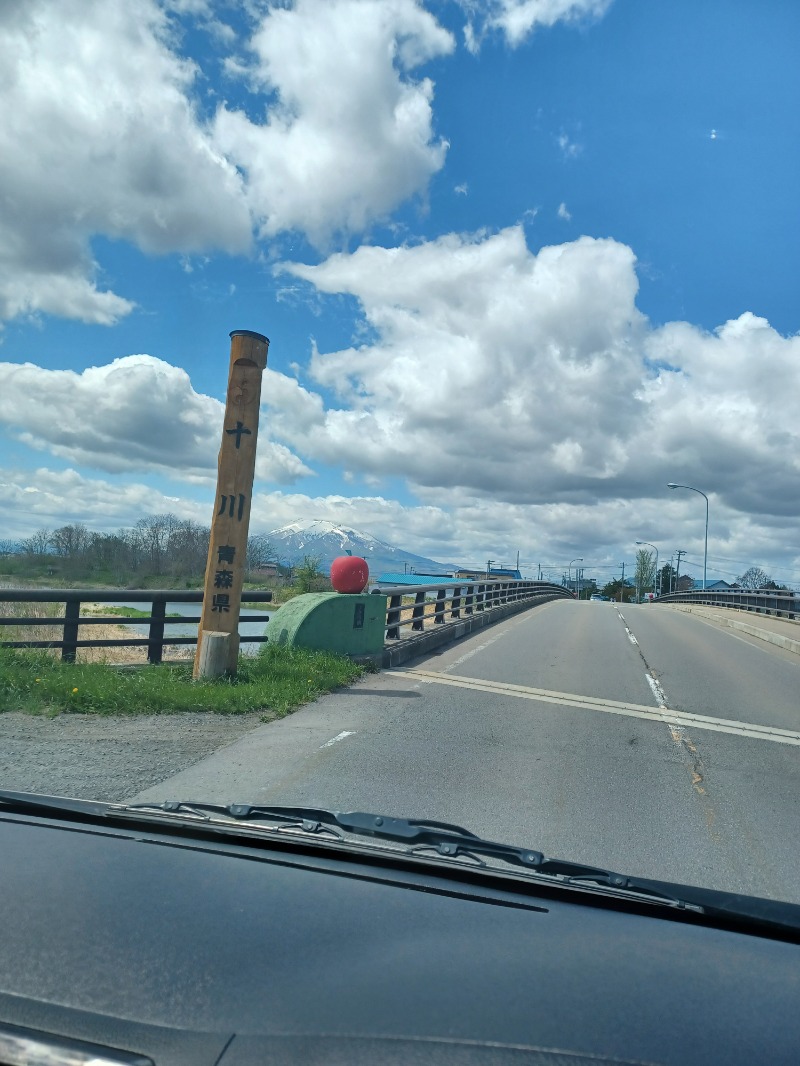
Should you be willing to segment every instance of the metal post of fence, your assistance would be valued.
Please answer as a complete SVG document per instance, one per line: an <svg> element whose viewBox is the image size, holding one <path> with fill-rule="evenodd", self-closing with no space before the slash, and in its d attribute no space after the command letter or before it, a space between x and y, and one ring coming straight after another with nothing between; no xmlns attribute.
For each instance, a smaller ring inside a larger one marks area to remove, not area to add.
<svg viewBox="0 0 800 1066"><path fill-rule="evenodd" d="M474 593L475 586L470 584L467 588L467 594L465 600L465 613L470 615L473 613Z"/></svg>
<svg viewBox="0 0 800 1066"><path fill-rule="evenodd" d="M451 602L451 618L460 618L461 594L461 586L456 586L453 590Z"/></svg>
<svg viewBox="0 0 800 1066"><path fill-rule="evenodd" d="M424 608L426 596L426 592L417 592L415 599L415 604L412 613L412 630L420 631L424 629Z"/></svg>
<svg viewBox="0 0 800 1066"><path fill-rule="evenodd" d="M481 584L477 585L476 603L477 611L483 611L485 608L484 604L485 596L485 585Z"/></svg>
<svg viewBox="0 0 800 1066"><path fill-rule="evenodd" d="M437 591L434 622L436 624L444 624L446 589L442 588Z"/></svg>
<svg viewBox="0 0 800 1066"><path fill-rule="evenodd" d="M399 623L400 623L402 599L402 595L391 595L389 603L389 609L387 613L387 639L400 639Z"/></svg>
<svg viewBox="0 0 800 1066"><path fill-rule="evenodd" d="M166 600L162 598L154 598L151 604L151 620L148 635L148 645L147 654L148 662L154 665L161 664L163 655L164 623L166 611Z"/></svg>
<svg viewBox="0 0 800 1066"><path fill-rule="evenodd" d="M62 639L62 648L61 657L64 662L75 662L77 643L79 632L79 620L81 603L79 599L68 598L65 602L65 612Z"/></svg>

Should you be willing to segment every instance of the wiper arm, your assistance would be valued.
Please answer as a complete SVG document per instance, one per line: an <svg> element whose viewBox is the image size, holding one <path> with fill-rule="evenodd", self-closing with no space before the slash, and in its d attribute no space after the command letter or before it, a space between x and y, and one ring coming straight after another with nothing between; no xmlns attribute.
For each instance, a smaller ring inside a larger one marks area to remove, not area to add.
<svg viewBox="0 0 800 1066"><path fill-rule="evenodd" d="M486 849L483 854L504 858L507 853L520 854L522 864L532 867L543 860L541 853L483 840L469 830L454 824L429 819L404 819L378 814L359 812L342 813L320 808L301 806L232 804L227 805L189 801L166 801L157 803L118 805L112 808L113 813L156 813L175 814L207 823L215 815L236 821L258 823L265 829L264 821L277 823L276 828L297 829L310 834L329 833L341 838L345 833L403 843L409 847L434 847L440 855L453 856L466 854L465 845L474 850L476 844Z"/></svg>
<svg viewBox="0 0 800 1066"><path fill-rule="evenodd" d="M238 804L225 805L186 801L167 801L160 803L128 805L122 811L178 813L204 822L217 815L244 822L274 821L285 828L294 828L310 834L329 833L338 836L345 834L370 837L405 844L408 851L417 854L430 850L438 856L471 860L479 865L485 865L482 859L491 858L572 885L589 884L637 894L658 902L697 909L696 905L648 884L615 872L563 860L547 858L539 851L485 839L458 825L428 819L406 819L365 812L342 813L319 808L296 806L273 806Z"/></svg>

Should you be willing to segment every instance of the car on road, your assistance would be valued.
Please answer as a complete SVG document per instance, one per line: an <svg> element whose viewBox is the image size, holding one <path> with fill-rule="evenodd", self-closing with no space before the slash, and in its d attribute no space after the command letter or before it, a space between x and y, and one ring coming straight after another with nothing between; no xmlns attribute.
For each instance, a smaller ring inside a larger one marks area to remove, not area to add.
<svg viewBox="0 0 800 1066"><path fill-rule="evenodd" d="M181 802L115 804L0 792L0 892L4 925L0 949L0 1062L9 1066L88 1064L111 1066L242 1066L259 1063L322 1063L543 1064L796 1062L800 1041L797 1001L800 966L800 906L656 881L546 857L535 849L485 840L455 825L366 813L343 814L315 808Z"/></svg>

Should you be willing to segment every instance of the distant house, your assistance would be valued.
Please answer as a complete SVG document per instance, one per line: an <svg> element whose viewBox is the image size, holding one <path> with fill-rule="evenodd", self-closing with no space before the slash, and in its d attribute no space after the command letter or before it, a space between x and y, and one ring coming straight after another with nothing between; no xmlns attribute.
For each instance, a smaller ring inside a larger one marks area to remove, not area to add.
<svg viewBox="0 0 800 1066"><path fill-rule="evenodd" d="M276 563L262 563L257 567L252 569L250 572L251 579L255 580L259 578L265 578L276 577L280 571Z"/></svg>
<svg viewBox="0 0 800 1066"><path fill-rule="evenodd" d="M723 580L707 580L705 586L705 590L724 590L732 588L730 584ZM703 583L702 579L693 579L691 590L694 591L703 591Z"/></svg>
<svg viewBox="0 0 800 1066"><path fill-rule="evenodd" d="M473 570L463 568L447 573L426 573L412 570L402 573L390 572L380 574L375 583L377 585L436 585L455 584L466 581L477 582L493 579L507 578L521 580L521 574L519 570L508 568L493 568L489 571Z"/></svg>

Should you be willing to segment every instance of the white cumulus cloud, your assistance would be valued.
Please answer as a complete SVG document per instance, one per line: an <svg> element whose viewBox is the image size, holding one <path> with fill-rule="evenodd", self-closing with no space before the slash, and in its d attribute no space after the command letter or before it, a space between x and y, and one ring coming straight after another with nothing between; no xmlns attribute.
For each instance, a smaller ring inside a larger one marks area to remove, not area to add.
<svg viewBox="0 0 800 1066"><path fill-rule="evenodd" d="M380 337L376 344L313 356L310 369L313 382L336 393L337 405L315 413L316 424L303 426L302 445L310 455L369 473L403 475L419 485L453 485L498 496L521 493L532 497L584 488L598 480L613 479L625 458L616 440L620 420L635 421L644 405L638 393L643 374L637 347L643 322L633 303L637 289L632 250L614 241L587 239L530 253L521 226L487 237L448 236L410 248L363 247L352 254L336 254L318 266L288 265L283 268L327 293L350 293L360 300L366 322ZM288 443L298 447L302 436L282 425ZM619 400L612 406L606 402L612 380Z"/></svg>
<svg viewBox="0 0 800 1066"><path fill-rule="evenodd" d="M34 364L0 364L4 386L0 396L0 421L22 442L72 463L111 473L157 472L182 481L208 482L213 478L225 408L220 401L195 391L185 370L148 355L130 355L80 372L45 369ZM284 445L270 439L268 431L260 434L256 476L267 482L289 484L312 471Z"/></svg>
<svg viewBox="0 0 800 1066"><path fill-rule="evenodd" d="M477 51L482 38L489 32L501 32L511 47L519 46L538 28L551 26L560 21L575 22L602 17L614 0L459 0L471 18L466 29L466 46L472 51Z"/></svg>
<svg viewBox="0 0 800 1066"><path fill-rule="evenodd" d="M248 201L262 236L269 237L283 230L301 230L315 243L324 244L338 231L358 231L425 188L430 177L443 166L447 145L433 133L433 83L412 73L421 63L454 50L454 38L415 0L297 0L293 6L269 8L250 44L254 62L244 70L254 90L277 96L258 123L241 111L224 107L217 113L214 129L216 143L246 172Z"/></svg>
<svg viewBox="0 0 800 1066"><path fill-rule="evenodd" d="M148 252L191 251L212 245L231 251L244 251L250 243L250 222L236 167L223 157L200 125L188 95L196 73L194 66L171 51L167 18L154 0L7 0L0 9L0 190L0 319L38 311L108 325L132 309L131 301L103 288L91 250L91 238L98 234L129 240Z"/></svg>
<svg viewBox="0 0 800 1066"><path fill-rule="evenodd" d="M338 253L317 266L285 264L281 269L312 284L318 292L356 296L373 342L335 352L312 352L309 381L319 392L293 381L287 408L303 414L275 420L276 435L304 456L376 476L403 476L415 487L531 504L576 503L660 495L668 480L686 481L717 493L729 507L749 514L796 515L800 486L800 432L792 405L775 400L800 393L800 337L783 337L764 320L748 312L711 333L679 321L653 329L635 305L638 286L632 249L614 240L588 238L530 252L521 226L491 235L451 235L412 247L363 247L351 254Z"/></svg>
<svg viewBox="0 0 800 1066"><path fill-rule="evenodd" d="M105 283L92 243L99 236L131 242L148 254L250 251L254 232L263 239L294 229L323 244L333 233L361 230L425 188L444 162L447 144L433 132L433 83L416 72L421 63L453 51L454 39L417 0L306 0L260 8L246 63L229 54L228 72L244 78L264 116L257 121L223 103L208 117L199 103L205 72L181 54L176 17L196 19L228 47L235 46L232 31L214 20L208 3L147 0L4 0L0 14L0 320L40 312L109 326L132 310L134 302Z"/></svg>

